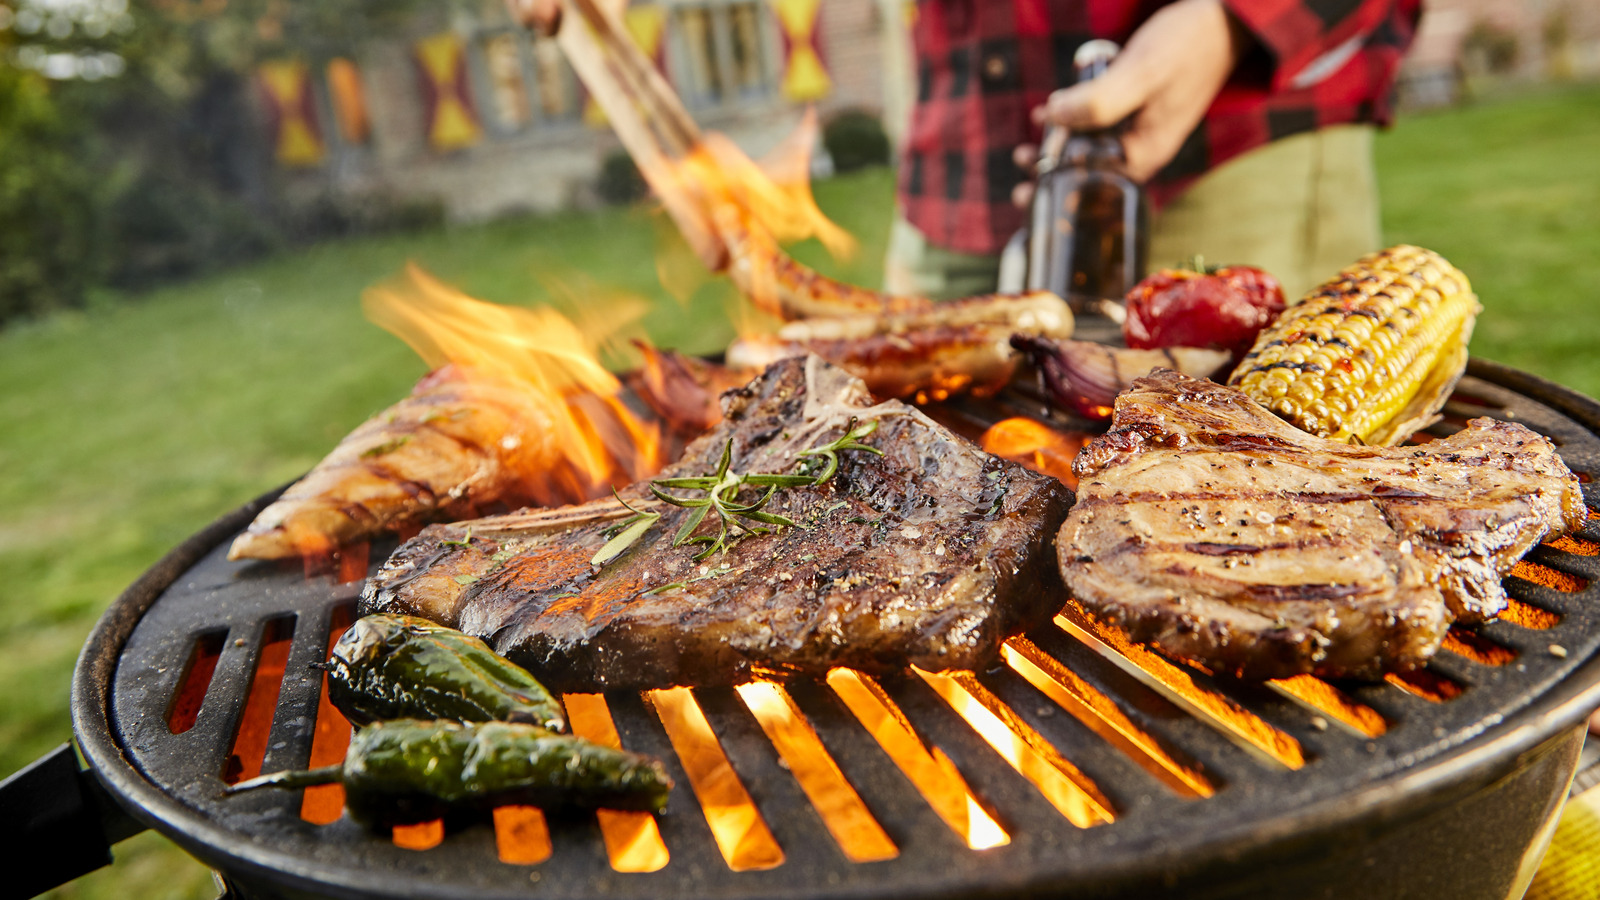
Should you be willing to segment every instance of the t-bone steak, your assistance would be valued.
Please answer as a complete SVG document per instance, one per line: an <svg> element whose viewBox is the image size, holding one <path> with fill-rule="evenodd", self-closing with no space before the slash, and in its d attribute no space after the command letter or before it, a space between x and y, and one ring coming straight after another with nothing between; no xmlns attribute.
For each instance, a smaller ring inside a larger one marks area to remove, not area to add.
<svg viewBox="0 0 1600 900"><path fill-rule="evenodd" d="M758 674L823 673L837 665L884 673L912 664L933 670L982 667L994 659L1001 641L1059 610L1065 596L1048 547L1070 504L1070 492L1054 480L983 452L912 407L892 400L876 405L860 379L815 357L781 360L748 385L724 394L724 421L698 439L659 478L711 475L731 440L731 473L808 473L824 462L799 453L838 440L852 425L877 420L879 428L863 441L883 452L842 451L836 476L823 485L779 489L764 511L788 517L800 526L739 538L729 550L696 560L701 545L672 545L690 510L659 502L643 482L620 490L622 501L662 517L618 557L598 566L590 562L632 513L615 499L430 527L396 551L366 588L361 610L416 614L485 639L496 651L529 668L552 688L569 691L737 683ZM712 512L693 534L716 535L717 515ZM678 488L676 496L705 496Z"/></svg>

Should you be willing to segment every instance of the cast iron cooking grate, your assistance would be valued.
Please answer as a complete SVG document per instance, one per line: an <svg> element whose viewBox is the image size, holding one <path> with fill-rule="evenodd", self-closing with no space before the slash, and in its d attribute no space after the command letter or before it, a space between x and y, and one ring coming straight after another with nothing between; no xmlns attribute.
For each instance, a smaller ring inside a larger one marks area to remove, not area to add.
<svg viewBox="0 0 1600 900"><path fill-rule="evenodd" d="M74 704L78 736L92 767L190 851L263 894L300 891L345 896L735 897L955 895L1063 888L1086 874L1125 873L1200 846L1222 847L1421 770L1527 707L1591 656L1600 644L1600 533L1594 512L1583 533L1539 547L1505 581L1513 609L1483 627L1456 630L1427 670L1382 684L1331 683L1308 677L1261 685L1235 682L1169 661L1067 614L1006 645L1002 663L989 672L871 679L842 669L816 681L566 697L576 731L663 759L678 785L663 815L605 812L549 820L536 809L505 807L489 822L448 831L436 822L375 836L340 816L338 787L222 797L224 782L340 759L350 728L326 702L319 664L350 619L367 561L353 555L324 573L225 560L226 545L266 497L197 537L196 558L158 567L129 593L150 595L108 615L80 661ZM1555 439L1593 509L1600 504L1589 474L1600 470L1600 442L1566 392L1538 401L1512 371L1477 363L1455 394L1440 435L1476 414L1512 419ZM1045 417L1025 396L947 406L940 416L968 434L1017 414Z"/></svg>

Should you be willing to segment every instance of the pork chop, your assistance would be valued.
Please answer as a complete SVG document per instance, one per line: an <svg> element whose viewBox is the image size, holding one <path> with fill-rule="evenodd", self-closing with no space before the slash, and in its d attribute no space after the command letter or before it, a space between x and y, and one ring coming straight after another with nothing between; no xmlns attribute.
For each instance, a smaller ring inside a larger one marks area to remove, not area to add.
<svg viewBox="0 0 1600 900"><path fill-rule="evenodd" d="M711 474L728 447L732 473L812 473L823 460L798 454L836 440L855 423L878 422L878 431L863 440L884 455L855 450L840 453L837 473L826 484L779 489L765 510L800 523L772 534L744 536L724 552L695 561L700 545L672 546L690 510L662 503L641 483L620 491L622 501L662 517L619 556L599 566L591 562L631 511L615 500L432 527L399 548L366 587L361 610L415 614L483 638L498 652L529 668L551 688L569 691L736 683L756 672L823 672L840 664L876 673L902 669L909 663L935 670L980 667L992 661L1002 640L1058 610L1065 596L1048 546L1070 503L1070 493L1056 481L990 455L897 400L875 405L863 382L843 370L813 357L781 360L748 385L724 395L724 421L687 448L684 458L661 473L661 479ZM716 534L712 513L693 534Z"/></svg>
<svg viewBox="0 0 1600 900"><path fill-rule="evenodd" d="M1478 622L1505 609L1501 576L1540 539L1579 527L1586 515L1579 486L1549 440L1517 424L1477 418L1455 435L1417 447L1375 448L1328 441L1299 431L1232 388L1162 370L1139 380L1116 400L1112 430L1088 445L1073 464L1080 477L1078 501L1060 532L1057 552L1066 584L1086 610L1177 656L1247 677L1273 678L1303 673L1369 678L1422 665L1433 655L1452 621Z"/></svg>

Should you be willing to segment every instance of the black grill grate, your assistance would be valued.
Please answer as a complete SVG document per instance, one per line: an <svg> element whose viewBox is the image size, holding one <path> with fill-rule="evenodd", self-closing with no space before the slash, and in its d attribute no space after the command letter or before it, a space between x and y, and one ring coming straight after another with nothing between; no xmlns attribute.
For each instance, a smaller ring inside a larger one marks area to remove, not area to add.
<svg viewBox="0 0 1600 900"><path fill-rule="evenodd" d="M1226 707L1231 732L1114 650L1052 622L1027 636L1039 650L1077 676L1077 687L1112 703L1119 724L1195 775L1201 790L1174 790L1174 777L1157 777L1103 719L1091 728L1009 665L976 675L968 695L990 695L1103 796L1115 821L1086 828L1074 825L925 680L913 675L881 681L884 692L934 756L944 755L1010 838L1003 846L971 851L831 687L819 681L789 685L789 695L899 854L885 861L851 862L753 714L733 688L695 689L694 697L782 853L781 865L736 872L715 838L660 718L645 697L618 691L605 696L623 746L663 758L679 786L657 825L671 861L651 873L614 871L594 815L549 822L550 856L537 864L502 863L494 828L486 824L451 832L432 850L408 850L343 820L319 826L302 820L300 792L263 792L222 799L222 778L257 760L230 760L265 639L290 634L286 663L259 771L304 767L310 757L322 683L313 665L325 657L333 621L353 604L361 585L271 564L226 562L225 545L260 502L212 527L151 572L109 613L80 661L74 704L79 743L104 781L193 853L263 891L283 889L343 896L480 896L641 897L944 896L1011 893L1107 884L1329 826L1345 815L1461 775L1472 754L1529 746L1540 726L1544 737L1575 720L1583 698L1548 710L1590 688L1600 631L1600 529L1590 528L1563 547L1538 547L1507 590L1548 628L1491 621L1428 667L1436 685L1461 687L1458 697L1436 702L1392 684L1336 685L1353 703L1382 716L1381 735L1366 734L1269 686L1237 683L1180 670ZM1590 401L1497 367L1477 364L1448 412L1511 418L1555 439L1593 507L1600 503L1587 473L1600 471L1599 417ZM201 638L226 633L192 726L176 734L168 718ZM1023 401L969 403L950 412L982 424L1031 408Z"/></svg>

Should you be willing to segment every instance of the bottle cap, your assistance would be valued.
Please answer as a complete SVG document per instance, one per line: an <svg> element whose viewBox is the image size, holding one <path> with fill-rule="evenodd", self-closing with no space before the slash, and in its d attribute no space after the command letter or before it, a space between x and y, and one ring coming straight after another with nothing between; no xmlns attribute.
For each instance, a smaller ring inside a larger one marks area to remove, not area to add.
<svg viewBox="0 0 1600 900"><path fill-rule="evenodd" d="M1080 45L1075 52L1073 60L1079 82L1085 81L1101 76L1120 51L1120 46L1113 41L1102 39L1095 39Z"/></svg>

